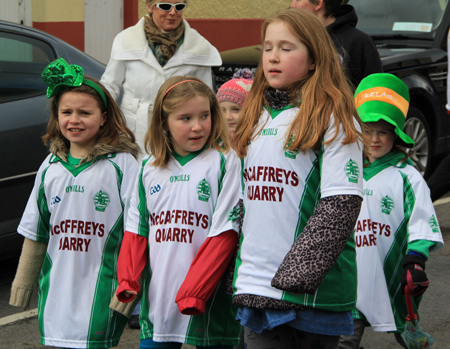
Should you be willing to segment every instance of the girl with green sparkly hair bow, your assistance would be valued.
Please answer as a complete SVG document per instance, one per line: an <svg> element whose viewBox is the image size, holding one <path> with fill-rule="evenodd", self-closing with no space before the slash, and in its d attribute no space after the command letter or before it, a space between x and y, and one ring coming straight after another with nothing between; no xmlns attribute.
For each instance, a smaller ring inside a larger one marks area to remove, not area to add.
<svg viewBox="0 0 450 349"><path fill-rule="evenodd" d="M48 99L54 96L58 96L61 91L68 88L81 86L83 84L93 88L98 94L101 100L104 109L106 110L108 105L105 93L99 85L91 80L84 78L84 68L74 64L70 65L62 58L58 58L47 66L43 71L41 75L42 79L48 86L46 95Z"/></svg>
<svg viewBox="0 0 450 349"><path fill-rule="evenodd" d="M67 92L87 94L94 98L98 105L102 114L101 126L95 136L91 139L91 143L97 140L104 140L109 143L113 144L117 144L119 139L124 137L134 144L135 140L134 134L128 128L122 112L107 90L100 82L85 76L83 67L73 64L69 64L62 58L58 58L47 66L43 71L41 75L43 80L47 85L47 98L53 98L54 101L51 105L51 117L48 124L47 133L43 138L44 144L49 145L56 138L68 148L72 145L76 148L78 143L70 144L69 138L65 137L59 121L59 108L61 100ZM90 156L82 160L84 161L91 161ZM85 155L89 153L88 151L81 154Z"/></svg>
<svg viewBox="0 0 450 349"><path fill-rule="evenodd" d="M98 81L86 78L82 67L70 64L60 58L46 66L41 76L47 85L47 97L52 98L50 119L43 141L49 147L50 153L42 164L37 174L34 186L17 231L25 237L21 258L12 287L10 305L22 307L28 306L36 282L39 278L39 296L41 300L38 311L42 345L61 347L108 348L117 345L133 306L118 308L114 312L109 308L111 297L117 287L116 267L133 186L138 172L137 158L139 150L132 133L126 126L122 112L105 88Z"/></svg>

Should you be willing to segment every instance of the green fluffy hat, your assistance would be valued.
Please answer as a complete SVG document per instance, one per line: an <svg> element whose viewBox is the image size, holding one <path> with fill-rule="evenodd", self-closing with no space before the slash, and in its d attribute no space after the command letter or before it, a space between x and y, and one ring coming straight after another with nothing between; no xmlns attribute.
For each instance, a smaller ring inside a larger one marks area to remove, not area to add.
<svg viewBox="0 0 450 349"><path fill-rule="evenodd" d="M355 92L355 101L357 110L360 117L364 123L371 122L376 122L380 120L384 120L395 127L395 133L399 136L399 141L404 147L411 148L414 146L414 142L403 130L409 106L410 99L408 87L403 82L403 81L394 75L385 73L371 74L362 80Z"/></svg>

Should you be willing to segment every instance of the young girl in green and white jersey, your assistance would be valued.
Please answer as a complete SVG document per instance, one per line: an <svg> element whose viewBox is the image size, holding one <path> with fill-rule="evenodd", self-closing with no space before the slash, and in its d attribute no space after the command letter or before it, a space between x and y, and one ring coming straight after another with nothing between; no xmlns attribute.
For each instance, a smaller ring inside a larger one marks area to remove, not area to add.
<svg viewBox="0 0 450 349"><path fill-rule="evenodd" d="M83 68L69 64L61 58L48 65L42 73L43 80L48 85L47 97L52 97L51 114L44 143L50 147L50 155L45 159L37 173L35 184L17 231L25 237L17 272L12 287L10 304L27 308L36 282L39 277L39 294L38 313L42 344L48 346L79 348L109 348L117 345L127 320L125 316L108 308L117 285L116 270L118 256L123 236L124 224L133 186L138 170L137 155L139 150L120 110L105 88L97 81L85 77Z"/></svg>
<svg viewBox="0 0 450 349"><path fill-rule="evenodd" d="M234 144L237 154L243 158L244 214L241 242L235 269L233 303L239 305L238 318L244 327L244 340L246 348L272 347L277 348L307 347L336 348L340 335L352 333L352 309L356 301L356 268L354 243L352 234L362 199L362 133L350 87L343 72L341 63L325 28L315 16L305 10L289 9L267 18L262 26L263 50L259 66L234 136Z"/></svg>
<svg viewBox="0 0 450 349"><path fill-rule="evenodd" d="M351 91L341 67L340 61L326 30L317 18L304 10L290 9L269 17L263 24L263 52L261 61L235 133L234 146L239 156L243 157L242 166L244 218L234 278L234 292L233 303L240 306L237 316L244 328L244 343L246 348L279 348L306 347L336 348L341 334L352 333L352 309L356 301L356 269L354 244L352 234L362 199L362 136ZM191 282L184 283L177 297L180 311L202 311L194 301L188 310L182 304L184 299L196 298L196 289L206 284ZM213 249L201 248L206 260ZM195 280L192 269L187 276ZM195 264L214 265L203 261Z"/></svg>
<svg viewBox="0 0 450 349"><path fill-rule="evenodd" d="M232 256L220 254L221 249L234 248L237 243L237 207L240 186L239 161L230 145L227 127L214 92L196 77L174 77L167 80L161 87L157 95L151 125L146 136L146 147L150 155L143 161L134 192L123 244L121 249L118 268L119 288L116 294L121 302L129 302L140 290L142 294L140 317L141 348L180 348L183 342L201 347L230 348L239 342L240 326L235 320L236 309L231 304L231 296L226 294L224 283L205 291L201 286L195 290L204 296L203 302L192 299L181 299L186 315L180 313L175 302L176 295L202 244L210 244L218 247L218 253L212 256L215 262L202 276L207 278L209 274L222 276ZM198 312L189 312L194 304L202 309Z"/></svg>
<svg viewBox="0 0 450 349"><path fill-rule="evenodd" d="M429 282L424 269L431 252L443 247L443 240L428 188L423 177L413 166L404 149L413 147L414 142L403 130L409 106L409 93L408 88L401 79L391 74L372 74L361 81L355 93L355 99L359 116L368 128L367 133L370 139L370 146L365 150L364 185L364 200L355 229L355 239L357 255L358 283L358 296L354 318L355 335L341 338L340 349L358 348L366 325L370 325L376 332L393 332L401 346L406 347L400 335L403 331L407 312L404 292L406 284L414 298L413 303L416 311Z"/></svg>

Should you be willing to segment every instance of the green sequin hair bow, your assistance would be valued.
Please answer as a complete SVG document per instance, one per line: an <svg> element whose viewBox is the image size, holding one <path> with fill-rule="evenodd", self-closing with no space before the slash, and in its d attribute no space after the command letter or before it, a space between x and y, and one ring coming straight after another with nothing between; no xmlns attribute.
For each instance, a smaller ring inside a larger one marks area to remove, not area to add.
<svg viewBox="0 0 450 349"><path fill-rule="evenodd" d="M94 82L84 78L84 69L80 66L74 64L70 65L62 58L59 58L47 65L41 74L44 83L48 86L46 94L47 98L50 98L57 95L64 89L70 87L77 87L83 84L92 88L96 91L103 103L105 109L107 109L107 99L105 94L101 88Z"/></svg>

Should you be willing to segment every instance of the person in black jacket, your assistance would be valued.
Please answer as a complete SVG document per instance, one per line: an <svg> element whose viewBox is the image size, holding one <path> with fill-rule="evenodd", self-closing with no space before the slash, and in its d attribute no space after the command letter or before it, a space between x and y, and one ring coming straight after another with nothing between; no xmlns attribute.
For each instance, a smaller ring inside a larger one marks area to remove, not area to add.
<svg viewBox="0 0 450 349"><path fill-rule="evenodd" d="M450 154L447 154L441 161L430 177L426 180L428 185L430 189L430 193L432 201L435 201L450 192ZM446 106L447 112L450 116L450 78L447 78L447 101ZM448 65L450 68L450 31L449 31L447 39L448 42L447 47L448 52L447 57L448 61Z"/></svg>
<svg viewBox="0 0 450 349"><path fill-rule="evenodd" d="M302 8L316 15L324 25L329 33L340 56L344 64L348 76L354 90L361 80L370 74L383 72L382 65L378 51L370 36L356 28L358 18L352 5L345 4L347 0L293 0L290 6L292 8Z"/></svg>

